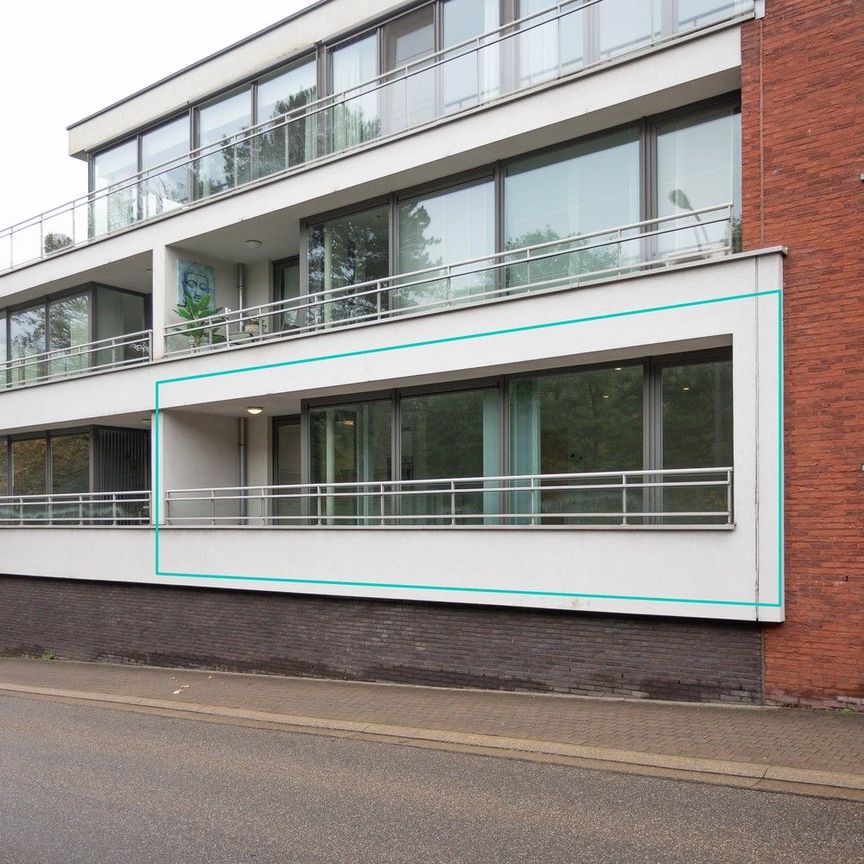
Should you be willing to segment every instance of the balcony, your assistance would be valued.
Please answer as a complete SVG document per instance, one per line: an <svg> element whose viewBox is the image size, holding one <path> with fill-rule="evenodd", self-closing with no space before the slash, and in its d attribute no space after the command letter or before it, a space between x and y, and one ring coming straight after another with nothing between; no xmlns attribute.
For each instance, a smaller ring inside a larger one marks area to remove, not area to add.
<svg viewBox="0 0 864 864"><path fill-rule="evenodd" d="M222 312L165 328L165 355L172 356L242 347L269 341L310 335L336 328L383 321L586 284L638 272L727 256L736 250L734 204L728 203L557 240L544 242L483 257L410 272L286 300Z"/></svg>
<svg viewBox="0 0 864 864"><path fill-rule="evenodd" d="M701 0L684 10L665 0L589 0L570 0L541 10L376 77L341 93L333 94L160 165L0 231L0 274L222 196L261 182L286 175L536 88L576 76L720 25L751 17L755 0Z"/></svg>
<svg viewBox="0 0 864 864"><path fill-rule="evenodd" d="M37 385L92 374L117 370L150 362L152 358L152 331L148 330L33 354L28 354L0 363L0 390Z"/></svg>
<svg viewBox="0 0 864 864"><path fill-rule="evenodd" d="M150 491L126 491L122 492L76 493L35 495L0 496L0 527L32 527L36 526L71 527L107 527L148 525L150 521Z"/></svg>

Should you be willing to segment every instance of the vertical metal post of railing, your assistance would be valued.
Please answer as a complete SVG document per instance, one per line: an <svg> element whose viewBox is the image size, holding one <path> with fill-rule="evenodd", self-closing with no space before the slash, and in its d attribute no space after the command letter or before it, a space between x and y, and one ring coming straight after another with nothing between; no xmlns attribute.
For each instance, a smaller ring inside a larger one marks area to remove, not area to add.
<svg viewBox="0 0 864 864"><path fill-rule="evenodd" d="M40 248L39 257L44 259L45 255L44 230L44 214L40 214L39 220L40 232Z"/></svg>
<svg viewBox="0 0 864 864"><path fill-rule="evenodd" d="M78 524L81 525L83 524L83 496L79 494L78 499Z"/></svg>
<svg viewBox="0 0 864 864"><path fill-rule="evenodd" d="M450 511L451 518L450 522L451 526L456 524L456 495L455 480L450 480Z"/></svg>
<svg viewBox="0 0 864 864"><path fill-rule="evenodd" d="M378 280L375 285L376 311L376 319L380 320L382 316L382 303L381 299L382 293L382 280Z"/></svg>
<svg viewBox="0 0 864 864"><path fill-rule="evenodd" d="M627 515L628 511L627 486L627 477L626 473L622 473L622 525L626 526L628 524Z"/></svg>
<svg viewBox="0 0 864 864"><path fill-rule="evenodd" d="M23 497L19 497L19 524L22 525L24 524L24 504Z"/></svg>
<svg viewBox="0 0 864 864"><path fill-rule="evenodd" d="M269 518L266 494L265 487L261 487L260 504L260 515L263 526L269 524Z"/></svg>
<svg viewBox="0 0 864 864"><path fill-rule="evenodd" d="M478 36L476 39L476 49L474 53L475 59L475 70L477 89L477 104L480 105L482 100L481 98L482 88L481 82L482 70L482 66L480 57L482 38Z"/></svg>
<svg viewBox="0 0 864 864"><path fill-rule="evenodd" d="M321 487L316 485L316 501L317 519L317 523L320 527L322 524L322 502Z"/></svg>
<svg viewBox="0 0 864 864"><path fill-rule="evenodd" d="M538 516L540 509L539 491L536 484L536 477L532 476L530 479L530 492L531 524L536 525L540 524Z"/></svg>
<svg viewBox="0 0 864 864"><path fill-rule="evenodd" d="M116 493L112 493L111 503L112 505L111 510L112 518L111 525L116 526L119 519L118 514L118 504L117 497Z"/></svg>
<svg viewBox="0 0 864 864"><path fill-rule="evenodd" d="M210 517L211 525L215 527L216 521L216 511L215 490L210 489Z"/></svg>
<svg viewBox="0 0 864 864"><path fill-rule="evenodd" d="M732 475L732 471L728 469L726 473L727 489L727 524L733 524L733 498Z"/></svg>
<svg viewBox="0 0 864 864"><path fill-rule="evenodd" d="M384 526L385 522L386 511L385 508L385 488L383 483L381 483L379 488L380 490L380 504L379 508L380 518L379 524Z"/></svg>

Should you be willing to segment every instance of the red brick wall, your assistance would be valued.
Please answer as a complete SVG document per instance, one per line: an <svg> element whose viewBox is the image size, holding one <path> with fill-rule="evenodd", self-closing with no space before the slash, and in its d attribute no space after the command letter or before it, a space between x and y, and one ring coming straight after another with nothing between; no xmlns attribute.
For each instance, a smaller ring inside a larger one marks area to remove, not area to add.
<svg viewBox="0 0 864 864"><path fill-rule="evenodd" d="M766 19L745 25L743 39L742 99L744 150L744 249L776 245L788 246L784 284L785 316L786 624L765 629L765 697L768 702L864 706L864 473L860 470L864 460L864 185L858 177L864 170L864 2L858 0L767 0Z"/></svg>

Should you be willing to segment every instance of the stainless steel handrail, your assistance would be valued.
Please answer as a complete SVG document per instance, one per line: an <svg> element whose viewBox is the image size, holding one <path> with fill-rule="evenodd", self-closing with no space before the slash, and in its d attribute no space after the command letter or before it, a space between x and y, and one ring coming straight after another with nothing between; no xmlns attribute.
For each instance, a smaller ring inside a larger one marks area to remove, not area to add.
<svg viewBox="0 0 864 864"><path fill-rule="evenodd" d="M131 491L84 493L55 493L40 495L22 495L0 496L0 527L53 526L71 527L76 526L129 526L150 524L151 492L144 490Z"/></svg>
<svg viewBox="0 0 864 864"><path fill-rule="evenodd" d="M165 354L171 355L243 345L375 320L387 320L411 314L565 286L663 263L675 263L694 258L729 254L732 250L733 203L726 203L536 244L309 294L300 297L226 311L192 321L168 325L165 330ZM571 259L611 247L617 247L613 266L569 272L537 279L531 277L530 266L556 259ZM400 296L418 288L444 285L443 297L425 302L398 303ZM481 291L454 293L453 282L484 274L491 277ZM673 252L662 246L662 238L688 236L696 231L694 240ZM526 280L507 285L501 276L520 266L527 269ZM636 244L639 255L625 260L620 250L624 244ZM723 225L717 241L706 240L711 225ZM294 320L289 324L278 321L289 314ZM351 313L360 305L363 311Z"/></svg>
<svg viewBox="0 0 864 864"><path fill-rule="evenodd" d="M411 524L529 525L568 524L567 520L612 522L624 528L673 523L676 527L707 524L733 525L733 468L725 467L486 476L387 481L321 482L304 484L169 490L165 493L165 516L167 524L201 527L229 524L252 526L332 527L346 524L368 526ZM718 492L700 507L666 507L673 491L705 492ZM586 493L607 493L605 498L595 499L600 509L572 509ZM427 502L438 497L434 512L410 512L410 502ZM349 512L337 512L340 504L348 505Z"/></svg>
<svg viewBox="0 0 864 864"><path fill-rule="evenodd" d="M23 356L0 362L0 389L8 389L45 383L149 362L152 358L152 329L124 335ZM58 368L58 364L73 360L73 368ZM111 352L109 357L99 357L104 352ZM125 356L116 357L121 350ZM126 356L127 352L132 352L130 356Z"/></svg>

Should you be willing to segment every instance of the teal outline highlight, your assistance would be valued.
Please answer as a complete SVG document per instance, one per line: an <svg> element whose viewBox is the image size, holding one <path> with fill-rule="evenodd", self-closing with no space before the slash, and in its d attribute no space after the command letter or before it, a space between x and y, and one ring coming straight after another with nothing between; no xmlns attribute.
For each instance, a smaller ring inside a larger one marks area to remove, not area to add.
<svg viewBox="0 0 864 864"><path fill-rule="evenodd" d="M158 494L154 496L154 575L177 578L222 580L226 581L393 589L452 592L465 594L548 597L575 599L599 599L638 602L655 602L757 608L781 608L784 585L784 464L783 305L782 290L774 289L637 309L439 338L337 353L157 380L154 389L154 429L156 444L154 451L154 470L156 478L160 477L160 387L164 385L356 357L547 329L721 303L774 296L778 301L778 564L777 602L714 600L708 599L543 591L524 589L504 589L464 586L423 585L410 583L396 583L219 574L186 573L160 570L160 503Z"/></svg>

